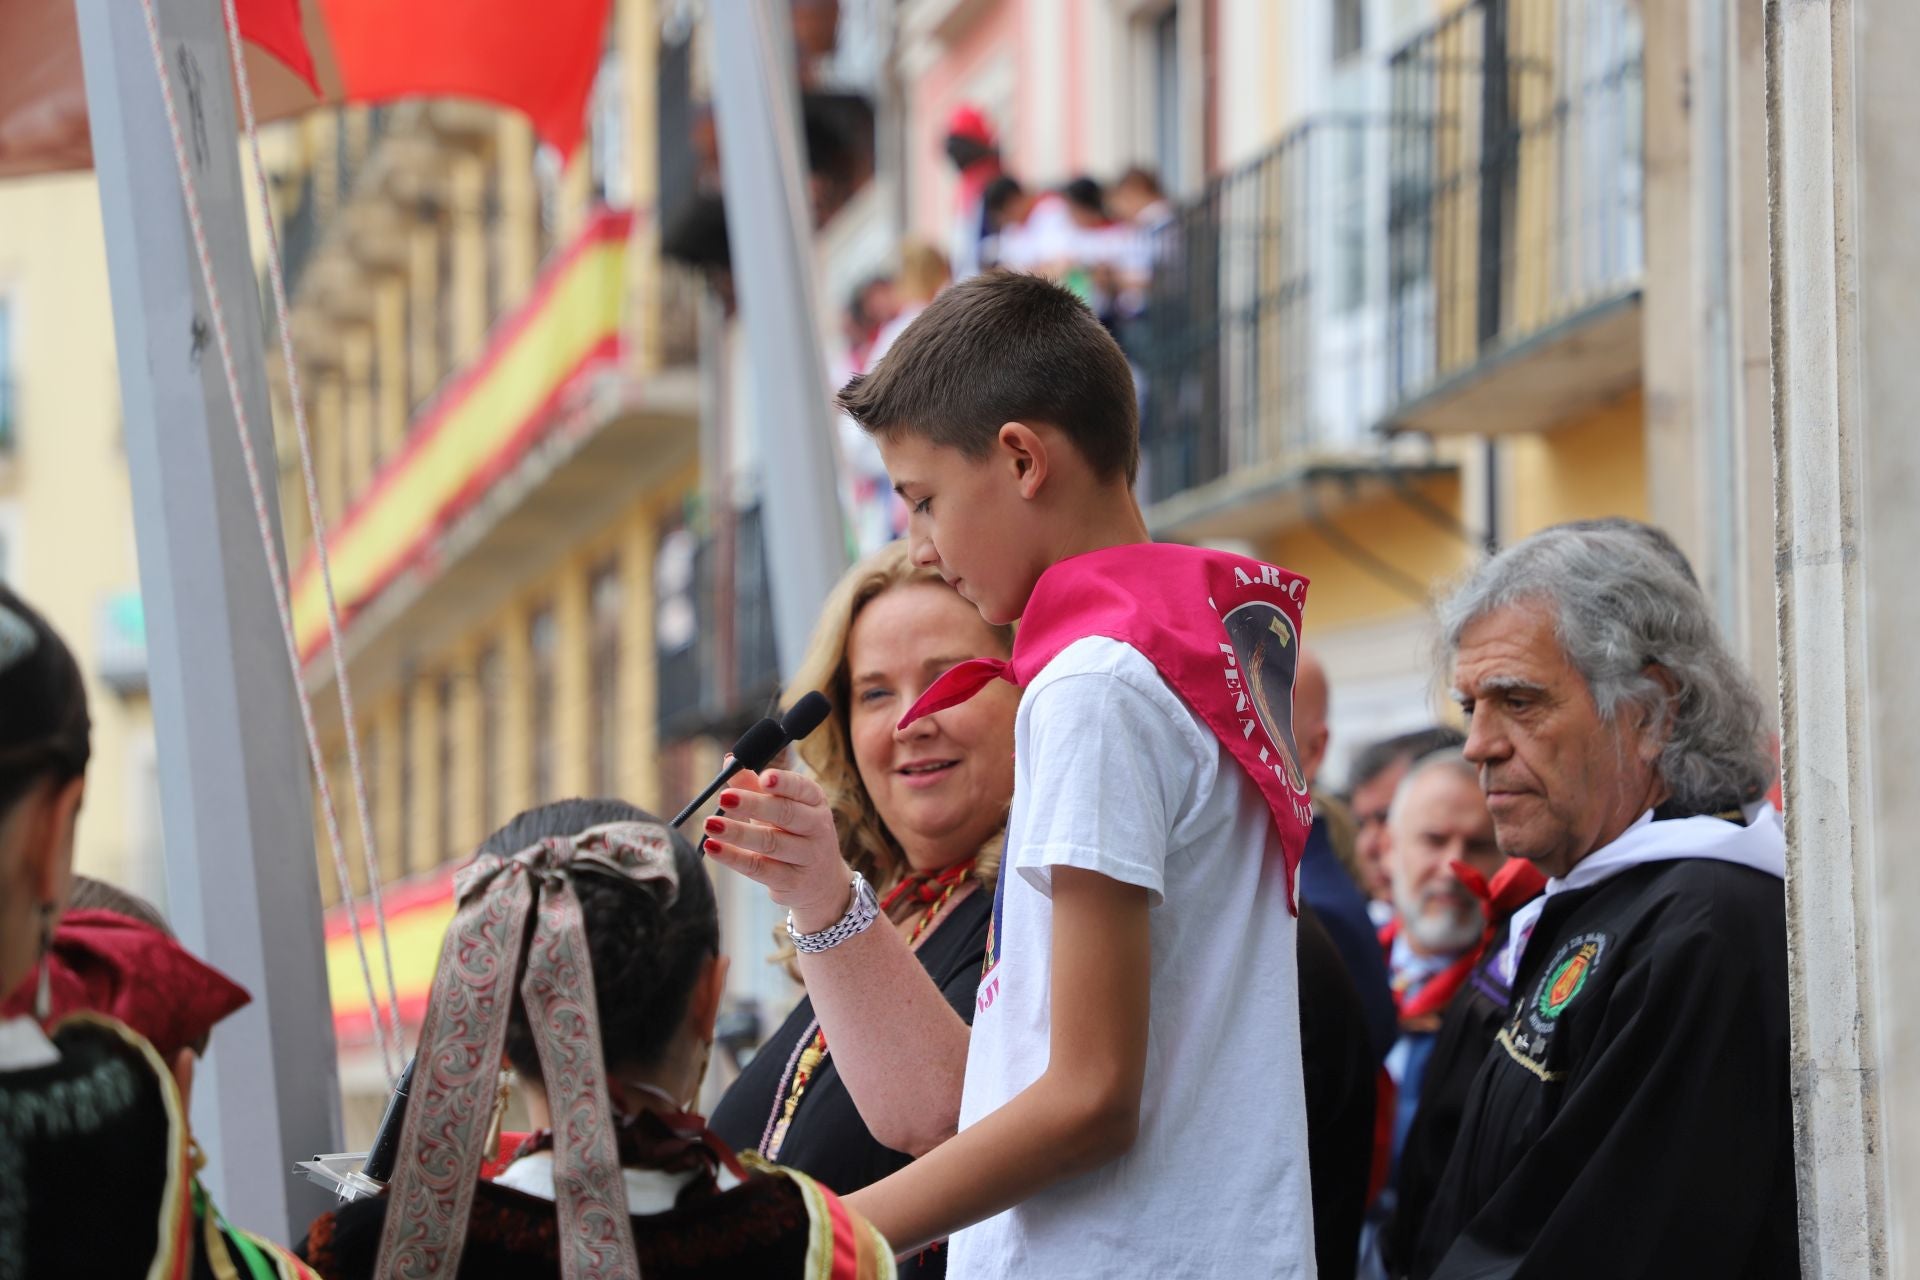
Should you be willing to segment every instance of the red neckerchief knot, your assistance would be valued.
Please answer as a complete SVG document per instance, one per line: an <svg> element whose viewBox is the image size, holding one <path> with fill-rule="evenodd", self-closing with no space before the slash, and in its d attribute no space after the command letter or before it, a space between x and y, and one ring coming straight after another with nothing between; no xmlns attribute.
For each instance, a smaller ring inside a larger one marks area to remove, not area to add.
<svg viewBox="0 0 1920 1280"><path fill-rule="evenodd" d="M1295 911L1295 877L1311 820L1309 793L1292 733L1292 688L1299 658L1305 579L1285 569L1231 553L1171 544L1140 543L1106 548L1059 560L1041 573L1023 610L1010 659L982 658L960 663L933 682L902 718L900 726L964 702L998 678L1024 688L1063 650L1084 638L1117 640L1142 655L1257 786L1273 817L1273 850L1283 858L1288 907Z"/></svg>
<svg viewBox="0 0 1920 1280"><path fill-rule="evenodd" d="M1523 904L1544 891L1545 877L1529 861L1511 857L1490 881L1466 863L1456 860L1449 862L1450 871L1480 902L1485 922L1481 936L1467 951L1403 1002L1396 993L1401 1023L1418 1022L1441 1014L1462 987L1495 940L1501 923ZM1390 945L1398 930L1397 919L1382 930L1382 943Z"/></svg>
<svg viewBox="0 0 1920 1280"><path fill-rule="evenodd" d="M1014 675L1012 662L994 658L975 658L956 664L935 679L908 710L896 726L901 729L926 716L967 702L995 679L1003 679L1018 686L1021 682Z"/></svg>

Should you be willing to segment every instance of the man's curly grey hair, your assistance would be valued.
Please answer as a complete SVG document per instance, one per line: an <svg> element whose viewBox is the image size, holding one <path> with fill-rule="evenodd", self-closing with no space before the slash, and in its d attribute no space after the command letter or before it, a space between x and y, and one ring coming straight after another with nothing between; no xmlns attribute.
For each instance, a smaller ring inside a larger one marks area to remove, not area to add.
<svg viewBox="0 0 1920 1280"><path fill-rule="evenodd" d="M1768 719L1752 680L1722 642L1705 599L1665 535L1647 525L1612 520L1603 526L1554 527L1531 536L1476 568L1439 607L1443 652L1450 669L1466 627L1503 607L1530 601L1544 602L1556 612L1556 635L1572 666L1583 675L1601 717L1609 718L1625 706L1637 705L1670 728L1657 766L1676 812L1716 814L1761 798L1774 774L1765 742ZM1672 694L1647 672L1650 665L1665 669L1677 687Z"/></svg>

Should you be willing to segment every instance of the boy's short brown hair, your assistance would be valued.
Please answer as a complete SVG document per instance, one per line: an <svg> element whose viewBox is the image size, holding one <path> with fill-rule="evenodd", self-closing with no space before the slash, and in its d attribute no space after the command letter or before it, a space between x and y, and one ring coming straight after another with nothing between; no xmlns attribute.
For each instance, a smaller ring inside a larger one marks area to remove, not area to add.
<svg viewBox="0 0 1920 1280"><path fill-rule="evenodd" d="M870 373L853 377L838 396L838 403L864 430L881 436L906 432L977 459L987 455L1002 424L1013 421L1048 423L1063 431L1100 477L1134 480L1139 462L1138 409L1131 369L1117 344L1077 295L1034 275L994 270L948 287L907 327Z"/></svg>

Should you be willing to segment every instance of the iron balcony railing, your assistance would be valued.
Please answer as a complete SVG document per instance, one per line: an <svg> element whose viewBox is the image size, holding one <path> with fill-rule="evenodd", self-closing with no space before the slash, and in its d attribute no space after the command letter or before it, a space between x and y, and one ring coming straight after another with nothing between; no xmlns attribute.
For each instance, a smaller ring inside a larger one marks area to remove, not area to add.
<svg viewBox="0 0 1920 1280"><path fill-rule="evenodd" d="M717 531L696 537L685 525L664 534L656 570L656 701L660 737L670 741L708 733L721 733L764 714L777 694L778 676L761 512L756 504L734 512L731 532L724 536Z"/></svg>
<svg viewBox="0 0 1920 1280"><path fill-rule="evenodd" d="M1120 330L1141 379L1142 498L1153 504L1242 469L1374 449L1369 429L1383 408L1385 199L1384 165L1393 125L1371 117L1327 117L1307 122L1252 162L1214 179L1153 237L1153 272L1143 315Z"/></svg>
<svg viewBox="0 0 1920 1280"><path fill-rule="evenodd" d="M304 174L278 230L285 283L290 297L296 292L300 279L324 239L325 221L338 213L352 197L356 185L394 121L392 109L383 105L366 108L364 132L357 143L348 122L348 108L337 109L334 127L335 147L327 162L335 169L333 189L337 194L334 208L323 212L316 197L317 188L313 173Z"/></svg>
<svg viewBox="0 0 1920 1280"><path fill-rule="evenodd" d="M1488 356L1638 290L1644 266L1642 25L1638 0L1470 0L1392 56L1389 67L1391 109L1397 122L1390 160L1390 393L1395 404L1406 403Z"/></svg>

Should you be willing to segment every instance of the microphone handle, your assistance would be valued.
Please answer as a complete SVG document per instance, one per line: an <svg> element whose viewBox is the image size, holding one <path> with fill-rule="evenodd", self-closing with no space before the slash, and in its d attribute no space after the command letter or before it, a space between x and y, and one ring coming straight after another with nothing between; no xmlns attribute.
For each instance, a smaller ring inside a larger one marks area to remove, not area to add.
<svg viewBox="0 0 1920 1280"><path fill-rule="evenodd" d="M410 1058L387 1104L370 1150L361 1170L362 1174L373 1181L385 1184L390 1178L395 1165L409 1100L410 1089L417 1060Z"/></svg>
<svg viewBox="0 0 1920 1280"><path fill-rule="evenodd" d="M670 825L675 828L679 827L719 791L743 767L740 763L730 759L728 763L703 790L680 811L672 821Z"/></svg>

